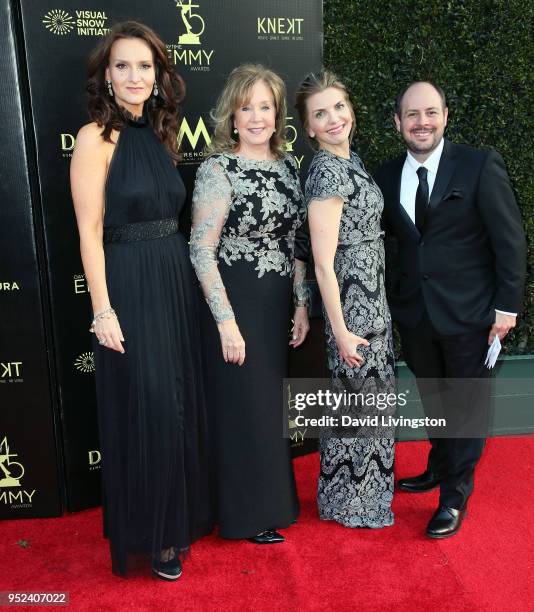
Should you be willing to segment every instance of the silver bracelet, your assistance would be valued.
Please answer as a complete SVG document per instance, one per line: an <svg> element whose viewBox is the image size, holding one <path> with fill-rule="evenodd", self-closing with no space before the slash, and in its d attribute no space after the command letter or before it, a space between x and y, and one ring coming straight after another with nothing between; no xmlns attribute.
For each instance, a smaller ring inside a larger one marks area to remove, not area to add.
<svg viewBox="0 0 534 612"><path fill-rule="evenodd" d="M114 309L111 307L95 314L91 323L89 330L93 334L95 331L95 324L100 320L112 318L117 318Z"/></svg>

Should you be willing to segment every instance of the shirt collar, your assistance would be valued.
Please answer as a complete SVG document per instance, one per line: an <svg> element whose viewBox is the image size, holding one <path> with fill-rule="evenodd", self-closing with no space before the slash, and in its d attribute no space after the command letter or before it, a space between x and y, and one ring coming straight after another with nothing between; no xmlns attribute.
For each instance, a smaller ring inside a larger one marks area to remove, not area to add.
<svg viewBox="0 0 534 612"><path fill-rule="evenodd" d="M429 171L435 174L437 174L438 167L443 150L444 146L444 139L442 138L440 142L436 148L428 158L422 163L418 162L412 155L408 150L407 155L407 161L410 166L416 173L419 167L424 166Z"/></svg>

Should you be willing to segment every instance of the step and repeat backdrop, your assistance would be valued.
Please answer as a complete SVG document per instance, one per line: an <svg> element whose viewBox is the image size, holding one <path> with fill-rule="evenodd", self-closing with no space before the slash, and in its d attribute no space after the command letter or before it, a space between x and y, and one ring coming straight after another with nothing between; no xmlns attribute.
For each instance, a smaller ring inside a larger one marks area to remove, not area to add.
<svg viewBox="0 0 534 612"><path fill-rule="evenodd" d="M0 132L0 518L39 516L54 516L61 512L60 456L55 435L55 412L53 399L44 320L47 287L41 282L39 254L41 250L36 242L32 200L37 193L35 165L28 163L33 149L25 137L28 109L23 104L27 97L18 76L20 65L16 50L16 16L5 0L0 5L0 78L3 85L0 89L0 106L3 120Z"/></svg>
<svg viewBox="0 0 534 612"><path fill-rule="evenodd" d="M69 166L78 128L87 122L85 90L86 62L91 50L116 22L134 18L152 27L166 43L171 61L186 83L187 93L179 135L184 155L179 167L189 192L211 132L209 114L229 72L242 62L260 62L276 70L287 81L289 109L287 127L288 147L304 169L311 157L293 108L294 90L304 74L322 65L322 0L158 0L153 3L128 0L61 0L59 4L48 0L2 0L2 50L12 63L3 66L2 111L9 129L1 133L2 155L7 161L8 182L2 181L2 196L11 206L1 212L0 322L2 335L0 355L0 468L0 505L1 517L42 516L60 513L63 497L69 511L99 504L101 456L97 432L94 384L94 361L88 329L91 313L88 289L81 264L78 239L69 186ZM317 332L305 357L292 356L294 373L315 368L317 376L323 376L322 340ZM293 431L295 453L306 450L301 431ZM188 210L181 221L185 232L190 228Z"/></svg>

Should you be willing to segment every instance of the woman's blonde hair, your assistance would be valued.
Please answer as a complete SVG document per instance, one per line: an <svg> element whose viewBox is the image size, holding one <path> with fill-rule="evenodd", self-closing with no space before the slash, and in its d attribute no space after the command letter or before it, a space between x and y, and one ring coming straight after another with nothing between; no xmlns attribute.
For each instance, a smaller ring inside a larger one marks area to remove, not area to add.
<svg viewBox="0 0 534 612"><path fill-rule="evenodd" d="M318 145L317 141L309 136L308 131L308 117L307 100L312 96L329 88L334 88L341 91L350 110L353 122L349 137L349 142L351 141L355 131L356 124L354 111L347 88L341 80L332 72L324 69L316 73L309 73L302 81L297 89L295 107L297 110L309 143L314 149L318 149Z"/></svg>
<svg viewBox="0 0 534 612"><path fill-rule="evenodd" d="M235 151L239 145L238 135L233 133L235 111L250 100L252 89L257 82L264 81L271 90L274 100L276 114L275 131L270 140L270 148L273 155L278 159L284 156L286 151L286 139L285 135L287 110L286 99L286 88L282 79L274 72L259 64L248 64L237 66L230 74L223 90L220 95L215 108L211 111L210 115L214 125L214 133L210 144L206 149L207 155Z"/></svg>

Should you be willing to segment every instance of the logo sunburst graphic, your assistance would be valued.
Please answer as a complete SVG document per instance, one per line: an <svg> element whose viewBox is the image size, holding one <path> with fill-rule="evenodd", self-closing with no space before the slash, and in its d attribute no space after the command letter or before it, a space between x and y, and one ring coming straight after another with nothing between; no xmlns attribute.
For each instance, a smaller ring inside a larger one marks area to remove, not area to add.
<svg viewBox="0 0 534 612"><path fill-rule="evenodd" d="M74 365L78 371L86 373L95 372L94 352L84 352L75 360Z"/></svg>
<svg viewBox="0 0 534 612"><path fill-rule="evenodd" d="M45 16L42 22L49 31L58 35L65 35L74 29L74 20L68 12L60 9L55 9L49 11Z"/></svg>

